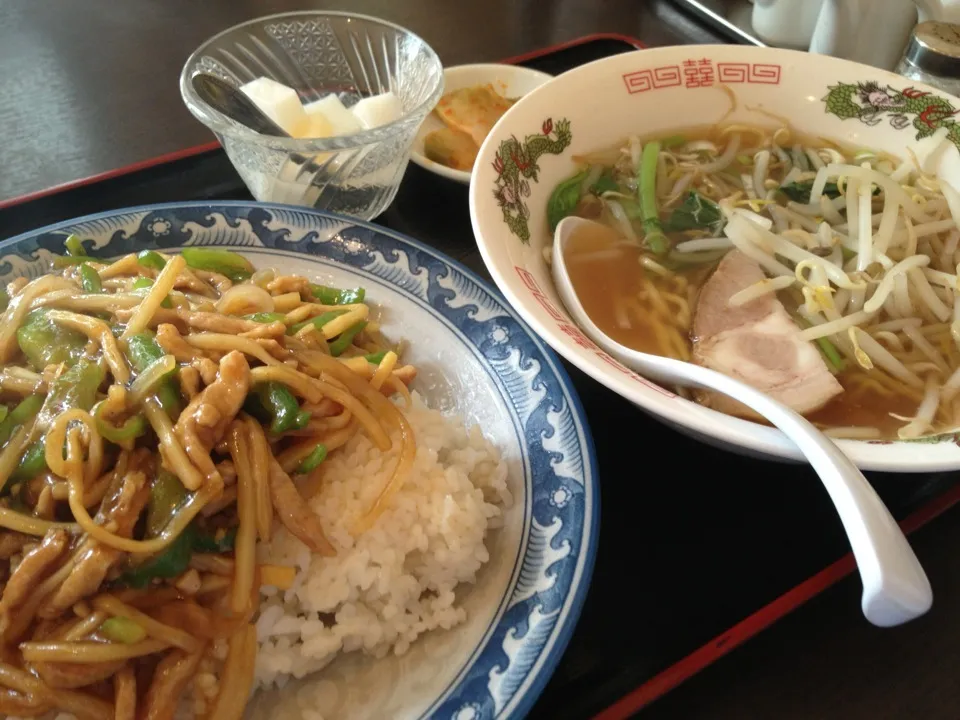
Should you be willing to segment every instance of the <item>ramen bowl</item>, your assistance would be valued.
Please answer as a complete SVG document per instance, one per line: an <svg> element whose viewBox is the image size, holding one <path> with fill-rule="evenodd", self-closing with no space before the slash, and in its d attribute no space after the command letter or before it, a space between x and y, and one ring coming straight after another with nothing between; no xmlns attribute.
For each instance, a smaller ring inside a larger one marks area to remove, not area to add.
<svg viewBox="0 0 960 720"><path fill-rule="evenodd" d="M576 325L555 291L544 250L551 244L547 207L553 188L580 169L574 157L609 148L627 137L663 137L720 121L777 127L788 117L792 127L807 137L824 137L845 147L866 148L903 159L918 139L933 132L928 122L939 112L946 116L960 109L960 100L889 72L829 57L779 49L725 46L691 46L661 48L614 56L565 73L525 96L502 117L482 146L471 181L470 208L475 236L490 273L511 304L555 350L590 376L669 425L706 442L747 455L790 461L802 459L796 447L776 429L712 410L636 374L599 349ZM837 440L861 469L896 472L931 472L960 468L960 448L956 431L910 440Z"/></svg>

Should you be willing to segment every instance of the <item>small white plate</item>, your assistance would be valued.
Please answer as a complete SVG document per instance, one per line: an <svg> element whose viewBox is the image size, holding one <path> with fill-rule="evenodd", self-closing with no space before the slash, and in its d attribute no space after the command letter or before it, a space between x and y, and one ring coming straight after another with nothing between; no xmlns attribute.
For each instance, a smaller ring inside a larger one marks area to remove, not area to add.
<svg viewBox="0 0 960 720"><path fill-rule="evenodd" d="M471 64L451 67L444 70L444 93L476 85L491 83L498 93L511 98L523 96L552 79L551 75L540 71L514 65L502 64ZM422 124L411 149L411 160L425 169L452 180L468 185L470 181L471 172L453 169L428 159L424 154L424 139L427 134L444 126L443 122L431 111Z"/></svg>

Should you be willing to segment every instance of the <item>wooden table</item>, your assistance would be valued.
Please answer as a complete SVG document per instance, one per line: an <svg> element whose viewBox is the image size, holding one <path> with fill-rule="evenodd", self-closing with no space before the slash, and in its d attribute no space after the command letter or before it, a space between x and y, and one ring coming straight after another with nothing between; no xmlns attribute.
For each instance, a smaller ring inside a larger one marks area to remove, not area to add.
<svg viewBox="0 0 960 720"><path fill-rule="evenodd" d="M290 0L5 0L0 9L0 201L210 140L208 132L183 109L176 82L183 61L193 48L212 33L246 18L303 7ZM960 526L954 509L917 533L913 541L933 583L936 601L931 614L904 628L883 631L869 626L859 613L859 583L855 578L846 580L642 712L643 718L790 718L953 719L960 715L960 675L952 662L960 644L960 615L953 607L960 599ZM616 32L636 37L651 45L719 41L664 0L351 0L348 9L387 18L415 30L438 51L445 64L494 60L595 32ZM337 5L320 1L311 4L335 9ZM643 549L623 548L625 555Z"/></svg>

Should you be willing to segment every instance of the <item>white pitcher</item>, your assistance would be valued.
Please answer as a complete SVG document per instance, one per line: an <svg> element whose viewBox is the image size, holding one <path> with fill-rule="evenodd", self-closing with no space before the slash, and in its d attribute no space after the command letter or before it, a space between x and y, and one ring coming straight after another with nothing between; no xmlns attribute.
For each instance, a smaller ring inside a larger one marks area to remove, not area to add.
<svg viewBox="0 0 960 720"><path fill-rule="evenodd" d="M915 0L917 6L919 11L919 22L934 21L960 24L960 0Z"/></svg>
<svg viewBox="0 0 960 720"><path fill-rule="evenodd" d="M890 70L896 66L918 17L917 8L911 0L824 0L818 18L809 49L812 53L825 54ZM960 0L922 0L933 10L934 5L960 5Z"/></svg>
<svg viewBox="0 0 960 720"><path fill-rule="evenodd" d="M806 49L811 40L823 0L754 0L751 19L754 32L762 40L770 45Z"/></svg>

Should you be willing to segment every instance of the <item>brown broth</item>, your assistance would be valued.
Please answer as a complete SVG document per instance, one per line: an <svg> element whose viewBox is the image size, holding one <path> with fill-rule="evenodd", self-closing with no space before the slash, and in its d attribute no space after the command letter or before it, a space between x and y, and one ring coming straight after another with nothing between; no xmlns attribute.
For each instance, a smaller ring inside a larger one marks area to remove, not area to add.
<svg viewBox="0 0 960 720"><path fill-rule="evenodd" d="M699 267L681 275L690 292L679 293L676 283L645 269L641 263L642 251L638 246L627 242L613 229L599 224L582 225L568 240L565 249L565 259L570 279L587 314L602 331L623 345L643 352L687 359L665 347L662 338L665 329L676 331L689 352L689 322L684 323L679 315L670 319L670 314L659 313L651 300L636 300L651 288L665 298L671 295L684 301L692 312L690 304L695 297L695 291L709 273L709 268ZM626 302L637 302L645 316L639 317L636 311L627 313L628 327L623 322L624 310L617 305ZM649 318L655 318L661 322L644 322ZM670 310L677 310L675 304L669 304Z"/></svg>
<svg viewBox="0 0 960 720"><path fill-rule="evenodd" d="M642 352L679 358L677 353L665 353L653 323L638 322L634 317L628 329L618 323L617 302L624 297L635 297L648 282L664 292L669 290L662 278L645 270L640 263L641 251L639 247L625 243L615 231L605 226L586 226L568 238L565 257L570 279L587 314L602 331L619 343ZM854 388L851 378L864 372L858 368L847 368L836 377L847 391L807 418L821 427L876 427L884 438L896 438L897 430L905 423L889 414L911 417L916 411L919 400L903 394L882 395L878 393ZM712 268L687 272L694 301L696 291L705 280ZM692 346L689 329L676 326L690 350Z"/></svg>

